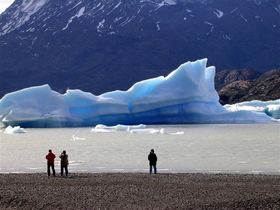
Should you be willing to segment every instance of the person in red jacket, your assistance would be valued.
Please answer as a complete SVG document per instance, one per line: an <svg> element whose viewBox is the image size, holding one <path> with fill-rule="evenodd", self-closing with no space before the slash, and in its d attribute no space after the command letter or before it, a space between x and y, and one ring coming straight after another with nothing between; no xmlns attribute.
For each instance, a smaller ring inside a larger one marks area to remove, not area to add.
<svg viewBox="0 0 280 210"><path fill-rule="evenodd" d="M49 177L50 175L50 168L52 168L53 176L55 176L55 172L54 163L55 157L56 157L54 153L53 154L51 149L50 149L48 154L46 155L47 163L47 172Z"/></svg>

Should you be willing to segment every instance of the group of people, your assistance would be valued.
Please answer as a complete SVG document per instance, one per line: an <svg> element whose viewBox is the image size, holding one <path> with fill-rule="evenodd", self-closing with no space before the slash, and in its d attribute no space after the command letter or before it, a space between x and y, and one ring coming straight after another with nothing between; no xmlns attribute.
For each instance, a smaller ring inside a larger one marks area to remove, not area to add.
<svg viewBox="0 0 280 210"><path fill-rule="evenodd" d="M52 152L51 148L46 156L47 162L47 172L49 177L50 175L50 169L52 169L53 175L54 176L55 176L55 172L54 161L56 157L56 155ZM67 177L68 175L68 163L69 165L68 159L68 155L67 155L65 150L64 150L59 157L60 159L61 171L61 175L62 177L65 169L65 173ZM152 169L154 169L154 173L157 174L157 170L156 166L157 162L157 157L154 151L154 149L151 149L150 153L148 156L149 163L150 167L150 174L152 174Z"/></svg>
<svg viewBox="0 0 280 210"><path fill-rule="evenodd" d="M52 152L51 148L46 156L47 162L47 172L49 177L50 175L50 169L52 169L53 176L57 175L56 174L55 172L54 161L56 157L56 155ZM65 173L67 177L68 175L68 163L69 165L68 159L68 155L67 155L65 150L60 154L59 159L60 157L61 174L62 177L65 169Z"/></svg>

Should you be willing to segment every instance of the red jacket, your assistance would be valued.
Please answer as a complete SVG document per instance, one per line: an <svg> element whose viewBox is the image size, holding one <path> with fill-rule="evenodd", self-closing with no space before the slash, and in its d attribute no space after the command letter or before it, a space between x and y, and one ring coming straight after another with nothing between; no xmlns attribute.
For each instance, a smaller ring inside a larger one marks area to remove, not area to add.
<svg viewBox="0 0 280 210"><path fill-rule="evenodd" d="M51 153L48 153L48 155L46 155L47 162L50 164L53 164L54 162L55 156L56 158L55 154Z"/></svg>

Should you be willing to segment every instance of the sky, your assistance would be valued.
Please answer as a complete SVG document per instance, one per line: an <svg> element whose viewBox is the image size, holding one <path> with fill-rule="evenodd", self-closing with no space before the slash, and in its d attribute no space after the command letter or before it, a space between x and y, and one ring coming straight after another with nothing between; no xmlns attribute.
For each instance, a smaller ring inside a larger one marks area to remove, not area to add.
<svg viewBox="0 0 280 210"><path fill-rule="evenodd" d="M15 1L13 0L0 0L0 13L1 13Z"/></svg>

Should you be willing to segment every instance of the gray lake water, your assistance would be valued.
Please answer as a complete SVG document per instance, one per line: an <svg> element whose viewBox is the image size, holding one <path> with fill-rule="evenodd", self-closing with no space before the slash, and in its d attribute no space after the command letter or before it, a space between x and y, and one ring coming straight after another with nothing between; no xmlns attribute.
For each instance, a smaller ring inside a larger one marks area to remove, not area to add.
<svg viewBox="0 0 280 210"><path fill-rule="evenodd" d="M176 172L196 172L227 173L280 174L280 124L257 124L255 125L194 125L172 126L152 126L148 128L164 128L166 132L176 132L183 131L184 135L152 134L131 134L124 131L120 131L112 133L92 133L90 128L36 129L26 129L28 133L22 134L13 134L11 135L0 132L0 173L34 173L46 171L46 162L45 157L50 147L57 156L65 149L69 155L69 159L70 163L69 168L70 172L148 172L148 167L147 156L151 148L153 148L158 157L158 166L159 172L165 173ZM59 170L59 158L56 158L56 169ZM73 135L79 139L73 139Z"/></svg>

